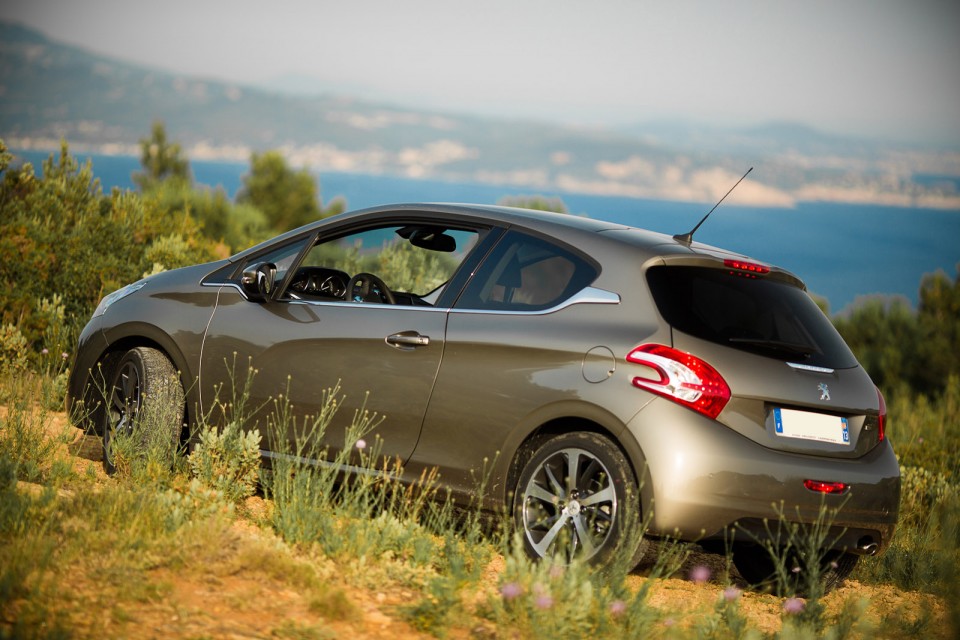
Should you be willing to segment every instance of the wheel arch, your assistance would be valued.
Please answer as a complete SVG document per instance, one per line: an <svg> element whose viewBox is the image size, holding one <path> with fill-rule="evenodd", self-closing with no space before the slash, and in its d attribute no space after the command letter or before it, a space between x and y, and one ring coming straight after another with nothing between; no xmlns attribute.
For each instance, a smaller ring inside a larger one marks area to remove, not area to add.
<svg viewBox="0 0 960 640"><path fill-rule="evenodd" d="M107 330L104 335L108 342L94 361L99 365L101 379L96 384L91 374L90 385L101 384L105 386L109 383L116 368L125 353L137 347L153 348L162 353L169 359L179 374L185 397L184 422L187 426L187 430L182 436L182 441L190 434L194 420L195 408L199 409L199 400L198 385L182 351L171 337L154 326L143 323L135 323ZM90 393L99 400L89 414L90 425L100 436L104 407L104 403L98 389L91 389Z"/></svg>
<svg viewBox="0 0 960 640"><path fill-rule="evenodd" d="M504 451L512 451L512 455L502 460L499 477L503 478L502 504L509 510L512 504L515 487L525 464L529 461L540 446L552 437L573 432L590 432L605 436L626 456L639 488L642 518L646 519L653 500L653 487L644 453L631 432L614 416L602 409L595 407L588 413L571 411L537 421L521 432L522 436L515 435L518 444L511 447L504 447Z"/></svg>

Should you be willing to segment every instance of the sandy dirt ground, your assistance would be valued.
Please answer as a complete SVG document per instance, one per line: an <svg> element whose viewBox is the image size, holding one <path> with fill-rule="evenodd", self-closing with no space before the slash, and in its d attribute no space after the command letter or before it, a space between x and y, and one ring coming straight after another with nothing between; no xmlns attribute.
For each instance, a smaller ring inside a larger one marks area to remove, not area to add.
<svg viewBox="0 0 960 640"><path fill-rule="evenodd" d="M343 612L319 611L287 581L260 571L211 572L174 570L162 567L148 571L148 579L160 595L124 602L121 616L109 606L96 613L89 626L81 624L74 631L87 638L104 632L123 638L366 638L375 639L432 637L409 626L399 609L420 596L395 584L374 588L352 586L347 582L338 582L335 587L343 596ZM740 606L752 627L767 635L781 630L784 599L751 591L734 569L727 582L727 568L724 557L694 551L673 578L657 579L648 601L665 613L663 624L683 629L702 614L711 612L730 584L737 589ZM946 603L927 593L905 593L889 585L872 586L849 581L823 599L828 613L840 611L848 601L869 600L864 615L878 624L883 616L932 616L933 623L926 628L938 631L938 637L948 638ZM249 516L237 519L223 534L222 547L224 555L274 535L253 524L250 517L270 507L261 497L252 497L241 511ZM95 474L98 482L111 482L101 468L102 447L98 439L78 433L69 448L81 473ZM452 623L445 636L452 638L492 638L504 634L479 617ZM495 593L505 560L495 556L485 571L480 590ZM78 576L75 591L93 603L102 603L110 594L97 594L97 586ZM649 579L650 565L642 564L628 577L628 584L635 589ZM49 431L58 432L68 425L63 413L49 413ZM695 567L704 576L703 566L710 571L706 582L690 579Z"/></svg>

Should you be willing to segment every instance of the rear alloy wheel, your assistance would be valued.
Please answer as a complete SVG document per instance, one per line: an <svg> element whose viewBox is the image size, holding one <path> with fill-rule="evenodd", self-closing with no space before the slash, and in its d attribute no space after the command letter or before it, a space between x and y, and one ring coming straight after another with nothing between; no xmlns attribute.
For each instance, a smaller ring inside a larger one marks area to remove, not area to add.
<svg viewBox="0 0 960 640"><path fill-rule="evenodd" d="M103 465L108 474L113 474L117 470L113 447L114 440L119 436L136 438L134 446L138 452L146 452L150 447L158 446L171 453L179 446L185 403L183 389L176 370L168 358L160 351L147 347L137 347L124 354L117 366L107 394L108 400L102 429L104 450Z"/></svg>
<svg viewBox="0 0 960 640"><path fill-rule="evenodd" d="M516 489L513 509L515 524L523 536L525 551L534 559L558 556L565 563L579 558L597 566L610 566L623 561L625 570L631 569L640 559L642 538L639 520L639 493L633 472L622 452L605 436L588 432L574 432L551 438L537 450L523 468Z"/></svg>
<svg viewBox="0 0 960 640"><path fill-rule="evenodd" d="M811 594L811 587L817 586L823 595L837 587L849 576L856 566L859 559L858 555L836 550L824 550L818 559L817 575L813 576L807 563L794 552L789 552L780 557L775 558L767 548L758 544L734 545L733 554L733 562L742 577L753 586L783 596L795 595L808 598ZM813 585L810 580L817 580ZM782 571L779 570L782 562Z"/></svg>

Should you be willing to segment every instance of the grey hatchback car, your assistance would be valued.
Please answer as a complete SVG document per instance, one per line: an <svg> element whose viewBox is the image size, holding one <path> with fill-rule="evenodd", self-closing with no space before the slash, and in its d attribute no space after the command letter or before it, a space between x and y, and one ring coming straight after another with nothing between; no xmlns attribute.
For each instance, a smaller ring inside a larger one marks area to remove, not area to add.
<svg viewBox="0 0 960 640"><path fill-rule="evenodd" d="M221 261L157 274L105 296L81 336L67 396L76 425L103 435L107 470L111 470L110 438L131 426L165 380L173 379L173 408L165 422L171 437L188 446L221 385L230 385L230 362L251 362L258 373L250 389L251 405L286 394L298 415L317 415L323 390L341 384L347 417L362 404L386 418L375 430L386 456L403 461L403 477L412 482L432 468L457 499L469 502L485 462L493 460L483 506L509 512L530 556L574 555L599 565L640 560L646 537L666 536L732 550L735 565L749 582L762 583L777 568L767 547L785 544L770 522L809 526L826 510L838 509L822 539L820 578L828 589L849 574L860 555L879 553L890 544L899 510L899 466L884 431L886 410L879 391L797 277L782 269L691 240L571 215L480 205L403 203L343 214L297 229ZM323 436L331 456L344 446L343 429L333 428ZM266 445L264 459L283 454Z"/></svg>

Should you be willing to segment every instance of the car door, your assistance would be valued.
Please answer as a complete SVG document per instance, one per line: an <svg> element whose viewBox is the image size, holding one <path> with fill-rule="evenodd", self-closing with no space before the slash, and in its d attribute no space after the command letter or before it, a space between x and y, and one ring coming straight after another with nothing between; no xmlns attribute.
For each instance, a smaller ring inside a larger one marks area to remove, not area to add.
<svg viewBox="0 0 960 640"><path fill-rule="evenodd" d="M462 496L472 492L506 449L511 433L526 420L547 420L555 412L562 416L573 405L583 405L583 387L596 386L585 378L593 368L605 373L611 361L590 350L598 344L598 335L613 316L600 307L614 304L620 299L614 294L589 288L599 270L574 250L513 229L506 233L479 268L449 314L444 358L417 449L409 464L408 473L437 466L445 484ZM495 492L503 487L487 486Z"/></svg>
<svg viewBox="0 0 960 640"><path fill-rule="evenodd" d="M298 253L294 264L280 273L284 289L272 300L260 303L246 299L240 287L225 286L207 332L201 364L201 381L204 410L212 410L218 387L220 405L231 399L229 389L243 387L248 368L254 372L246 408L255 415L262 434L273 440L266 446L279 452L296 453L295 440L323 409L327 394L335 392L338 412L322 437L327 457L333 457L343 447L346 430L358 415L367 411L376 427L363 438L372 445L378 439L382 454L392 459L406 460L414 450L443 353L446 309L438 304L443 287L472 247L476 232L456 232L457 247L452 251L417 251L399 232L407 233L410 226L397 223L353 232L332 232ZM396 298L388 304L375 282L359 281L348 299L346 288L352 275L376 273ZM276 426L275 407L289 407L289 413L281 435ZM275 252L252 258L251 262L273 262Z"/></svg>

